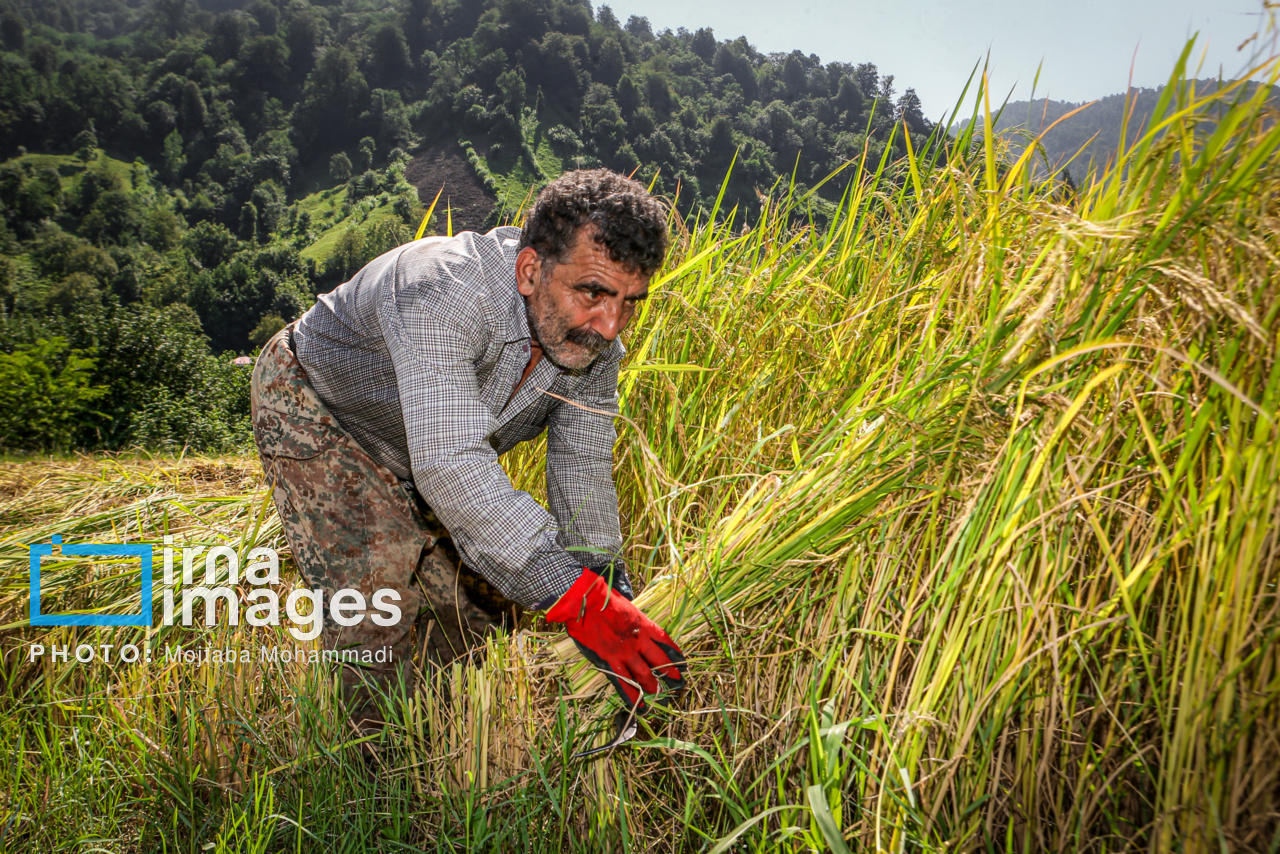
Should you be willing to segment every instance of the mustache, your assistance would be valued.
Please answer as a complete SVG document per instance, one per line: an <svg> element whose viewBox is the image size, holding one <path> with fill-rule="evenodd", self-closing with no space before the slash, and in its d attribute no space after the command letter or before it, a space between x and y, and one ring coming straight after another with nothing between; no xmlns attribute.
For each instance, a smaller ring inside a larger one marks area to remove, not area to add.
<svg viewBox="0 0 1280 854"><path fill-rule="evenodd" d="M580 327L568 331L565 335L565 340L578 345L594 353L602 352L610 342L597 332L587 327Z"/></svg>

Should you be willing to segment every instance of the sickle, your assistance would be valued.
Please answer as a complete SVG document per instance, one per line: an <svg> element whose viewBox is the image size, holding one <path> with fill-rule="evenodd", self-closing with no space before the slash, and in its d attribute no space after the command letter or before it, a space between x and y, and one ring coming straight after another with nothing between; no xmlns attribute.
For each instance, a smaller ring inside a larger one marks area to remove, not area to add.
<svg viewBox="0 0 1280 854"><path fill-rule="evenodd" d="M638 729L637 716L634 709L626 708L618 711L613 717L615 733L614 737L608 744L580 751L571 756L571 760L575 761L604 753L612 750L634 737Z"/></svg>

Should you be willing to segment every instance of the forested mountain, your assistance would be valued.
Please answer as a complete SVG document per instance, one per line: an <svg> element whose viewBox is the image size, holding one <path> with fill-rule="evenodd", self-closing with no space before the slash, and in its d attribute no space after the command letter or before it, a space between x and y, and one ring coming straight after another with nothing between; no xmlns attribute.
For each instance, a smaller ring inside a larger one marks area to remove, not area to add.
<svg viewBox="0 0 1280 854"><path fill-rule="evenodd" d="M1021 151L1027 140L1037 136L1056 121L1082 107L1081 111L1046 132L1041 142L1048 165L1061 166L1075 158L1068 168L1073 175L1082 176L1088 170L1090 161L1100 165L1113 158L1122 141L1128 146L1150 129L1150 116L1165 89L1161 86L1154 88L1135 88L1124 94L1113 94L1091 102L1074 103L1045 99L1011 102L1001 110L994 127L1013 144L1015 150ZM1216 79L1190 81L1198 93L1214 92L1224 84ZM1243 97L1251 97L1259 84L1247 83L1238 90ZM1280 88L1273 87L1272 99L1280 104Z"/></svg>
<svg viewBox="0 0 1280 854"><path fill-rule="evenodd" d="M894 79L870 64L825 63L800 53L762 55L743 39L721 40L708 29L653 32L646 18L619 21L606 5L594 10L587 0L253 0L247 3L224 0L0 0L0 447L58 444L85 446L170 441L211 447L245 441L243 372L209 353L247 353L369 258L409 239L436 194L434 230L480 228L512 218L530 191L564 169L601 164L651 182L687 215L706 215L736 159L720 211L748 219L777 182L810 189L852 156L903 153L905 131L919 149L932 131L911 88L896 97ZM815 205L840 198L843 181L820 186ZM38 410L50 425L31 426Z"/></svg>

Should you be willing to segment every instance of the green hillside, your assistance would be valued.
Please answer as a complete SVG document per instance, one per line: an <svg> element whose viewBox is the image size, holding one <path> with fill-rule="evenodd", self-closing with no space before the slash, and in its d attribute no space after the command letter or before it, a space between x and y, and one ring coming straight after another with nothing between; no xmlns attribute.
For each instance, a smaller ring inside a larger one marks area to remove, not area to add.
<svg viewBox="0 0 1280 854"><path fill-rule="evenodd" d="M594 8L585 0L395 0L391 2L59 0L50 4L0 0L0 354L25 392L8 401L15 426L50 408L57 426L44 433L0 425L0 447L118 447L139 441L229 449L246 437L244 377L219 365L253 349L371 258L411 238L432 199L440 198L428 234L516 222L531 193L567 168L605 165L648 182L694 222L721 199L718 216L752 223L769 195L810 194L795 219L829 219L848 185L848 172L824 181L855 157L889 162L926 147L933 130L911 89L898 96L894 79L871 64L825 63L799 52L763 55L742 38L722 39L707 29L654 32L643 17L620 22L606 5ZM187 367L178 371L134 351L185 353ZM54 359L50 377L32 374L36 350ZM53 388L75 389L65 407L52 405ZM194 400L216 401L208 413L189 408Z"/></svg>

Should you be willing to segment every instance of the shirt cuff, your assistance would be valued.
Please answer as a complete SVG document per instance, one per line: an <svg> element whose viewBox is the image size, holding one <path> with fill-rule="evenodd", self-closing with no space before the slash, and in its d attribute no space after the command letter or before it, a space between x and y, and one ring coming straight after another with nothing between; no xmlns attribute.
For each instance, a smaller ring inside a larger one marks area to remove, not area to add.
<svg viewBox="0 0 1280 854"><path fill-rule="evenodd" d="M560 547L544 552L535 559L529 570L528 598L534 610L545 610L551 607L574 583L581 576L585 563Z"/></svg>
<svg viewBox="0 0 1280 854"><path fill-rule="evenodd" d="M631 589L631 576L627 574L627 566L621 557L614 557L598 552L567 552L557 548L555 552L547 552L532 566L530 587L535 611L542 611L553 606L581 576L584 569L595 572L629 600L636 598Z"/></svg>
<svg viewBox="0 0 1280 854"><path fill-rule="evenodd" d="M549 573L566 564L558 562L560 555L568 559L568 570L564 576L566 580L557 586L555 591L544 598L537 599L533 607L536 611L550 609L581 575L584 568L592 571L606 579L612 587L630 601L634 599L634 595L625 563L621 558L615 558L607 554L592 552L574 552L560 551L546 556L537 565L536 571L539 577L548 577L543 573Z"/></svg>
<svg viewBox="0 0 1280 854"><path fill-rule="evenodd" d="M607 554L594 552L577 553L581 557L584 567L589 568L606 579L612 587L630 601L634 599L634 594L625 562L621 559Z"/></svg>

